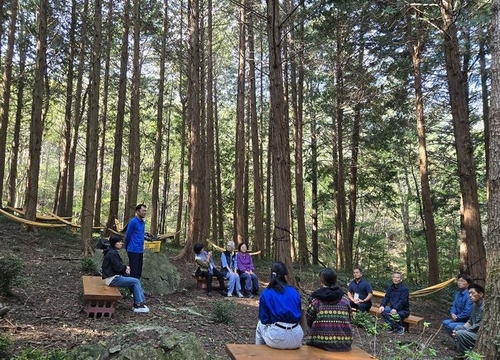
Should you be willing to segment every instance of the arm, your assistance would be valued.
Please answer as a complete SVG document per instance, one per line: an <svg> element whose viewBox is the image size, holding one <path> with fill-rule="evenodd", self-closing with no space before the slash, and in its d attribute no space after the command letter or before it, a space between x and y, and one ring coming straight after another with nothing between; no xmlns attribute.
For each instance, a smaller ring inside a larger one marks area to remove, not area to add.
<svg viewBox="0 0 500 360"><path fill-rule="evenodd" d="M132 236L133 233L135 229L135 217L131 219L128 224L127 227L125 238L125 242L124 247L125 245L125 250L127 250L128 246L130 243Z"/></svg>
<svg viewBox="0 0 500 360"><path fill-rule="evenodd" d="M398 310L402 310L405 308L409 301L409 290L405 285L405 287L401 289L400 296L396 304L391 304L392 308Z"/></svg>
<svg viewBox="0 0 500 360"><path fill-rule="evenodd" d="M262 324L271 324L271 318L265 298L264 298L261 296L259 303L259 320L260 320Z"/></svg>
<svg viewBox="0 0 500 360"><path fill-rule="evenodd" d="M315 299L311 299L311 300L306 310L306 319L308 327L311 327L313 323L316 319L317 315L317 311L314 305L318 301Z"/></svg>
<svg viewBox="0 0 500 360"><path fill-rule="evenodd" d="M110 254L109 260L113 271L116 275L125 275L126 273L127 266L124 265L122 261L117 252L113 252L115 253Z"/></svg>
<svg viewBox="0 0 500 360"><path fill-rule="evenodd" d="M373 290L370 283L366 282L366 287L367 295L363 300L363 302L370 302L373 297Z"/></svg>
<svg viewBox="0 0 500 360"><path fill-rule="evenodd" d="M472 302L471 302L469 297L467 297L465 303L464 302L464 307L462 311L457 311L453 313L456 315L456 321L467 321L469 318L471 314L472 306Z"/></svg>

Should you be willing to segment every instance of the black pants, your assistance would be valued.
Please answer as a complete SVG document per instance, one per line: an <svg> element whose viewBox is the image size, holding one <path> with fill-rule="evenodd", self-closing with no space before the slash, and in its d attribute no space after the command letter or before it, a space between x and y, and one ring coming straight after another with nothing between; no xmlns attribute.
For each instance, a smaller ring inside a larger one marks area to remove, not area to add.
<svg viewBox="0 0 500 360"><path fill-rule="evenodd" d="M217 268L212 268L212 273L206 272L202 272L201 276L206 277L207 281L207 292L211 292L212 290L212 283L213 277L211 276L216 276L219 282L220 290L221 291L225 291L224 276Z"/></svg>

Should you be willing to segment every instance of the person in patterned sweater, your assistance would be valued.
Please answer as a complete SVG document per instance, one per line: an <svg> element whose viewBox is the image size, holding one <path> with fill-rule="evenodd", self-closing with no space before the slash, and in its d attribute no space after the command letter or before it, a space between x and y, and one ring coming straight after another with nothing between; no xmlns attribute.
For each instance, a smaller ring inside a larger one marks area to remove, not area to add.
<svg viewBox="0 0 500 360"><path fill-rule="evenodd" d="M313 292L309 299L309 304L306 313L306 318L310 331L306 344L313 346L329 351L350 351L353 340L353 334L351 322L352 318L352 311L349 300L341 289L337 285L337 274L333 269L325 268L319 274L322 285L322 287Z"/></svg>

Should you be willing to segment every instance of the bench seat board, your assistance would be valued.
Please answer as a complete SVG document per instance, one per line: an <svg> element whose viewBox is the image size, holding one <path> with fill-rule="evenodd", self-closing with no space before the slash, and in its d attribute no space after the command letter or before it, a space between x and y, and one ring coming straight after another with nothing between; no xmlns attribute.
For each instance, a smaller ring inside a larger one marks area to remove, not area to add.
<svg viewBox="0 0 500 360"><path fill-rule="evenodd" d="M407 332L410 324L415 325L422 326L424 321L424 318L413 315L409 315L409 317L408 317L403 320L403 324L405 328ZM380 316L379 307L373 305L370 309L369 313L376 316Z"/></svg>
<svg viewBox="0 0 500 360"><path fill-rule="evenodd" d="M347 352L329 352L315 347L304 345L297 349L289 350L275 349L265 345L243 344L226 344L226 352L232 360L262 360L266 359L281 360L347 360L351 359L354 360L375 359L375 357L357 347L353 346L351 351Z"/></svg>
<svg viewBox="0 0 500 360"><path fill-rule="evenodd" d="M96 318L99 317L112 317L114 313L114 303L122 298L119 288L107 286L102 278L98 276L82 276L83 284L83 292L85 303L85 311L88 316Z"/></svg>

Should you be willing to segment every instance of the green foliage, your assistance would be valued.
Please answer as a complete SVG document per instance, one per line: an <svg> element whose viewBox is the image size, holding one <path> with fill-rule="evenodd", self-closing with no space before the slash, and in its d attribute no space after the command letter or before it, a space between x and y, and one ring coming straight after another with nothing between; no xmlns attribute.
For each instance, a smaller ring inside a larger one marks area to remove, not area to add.
<svg viewBox="0 0 500 360"><path fill-rule="evenodd" d="M6 358L7 355L9 351L9 349L12 343L11 339L6 335L0 335L0 359Z"/></svg>
<svg viewBox="0 0 500 360"><path fill-rule="evenodd" d="M87 273L94 273L96 268L96 265L92 257L90 257L86 256L88 257L83 257L80 261L82 268L83 271Z"/></svg>
<svg viewBox="0 0 500 360"><path fill-rule="evenodd" d="M233 324L234 322L236 306L234 302L228 301L218 301L214 303L212 309L212 318L216 323Z"/></svg>
<svg viewBox="0 0 500 360"><path fill-rule="evenodd" d="M9 295L11 294L11 287L13 283L19 276L23 267L23 262L20 258L12 254L7 254L0 257L0 294Z"/></svg>
<svg viewBox="0 0 500 360"><path fill-rule="evenodd" d="M378 317L376 317L372 316L369 312L364 312L358 311L353 317L353 322L352 320L353 325L364 328L366 331L368 335L370 335L374 336L378 334L377 327L377 323Z"/></svg>
<svg viewBox="0 0 500 360"><path fill-rule="evenodd" d="M22 351L19 355L12 358L11 360L68 360L72 357L64 350L55 350L45 353L41 350L32 348L29 348Z"/></svg>
<svg viewBox="0 0 500 360"><path fill-rule="evenodd" d="M481 360L485 358L485 357L476 352L472 351L474 350L470 350L465 352L465 359L470 360Z"/></svg>

